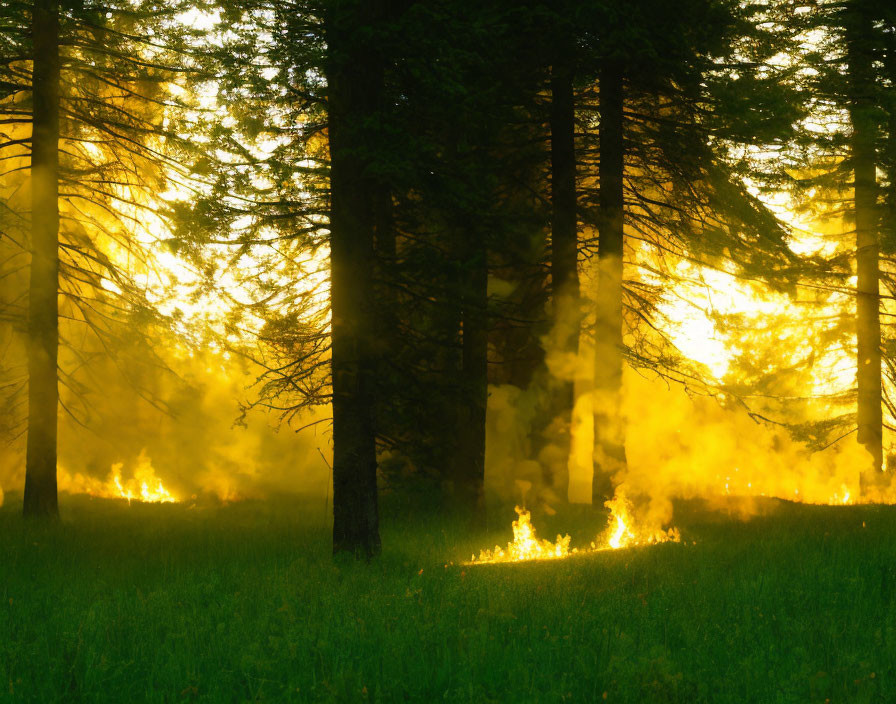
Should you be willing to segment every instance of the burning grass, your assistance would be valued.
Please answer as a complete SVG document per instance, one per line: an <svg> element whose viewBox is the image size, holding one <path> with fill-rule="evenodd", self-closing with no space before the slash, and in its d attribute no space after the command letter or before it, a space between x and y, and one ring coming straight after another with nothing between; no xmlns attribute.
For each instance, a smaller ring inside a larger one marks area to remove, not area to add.
<svg viewBox="0 0 896 704"><path fill-rule="evenodd" d="M497 544L493 550L481 550L478 558L474 554L466 564L477 564L562 559L581 553L593 552L667 542L680 542L681 536L677 528L646 528L638 524L633 515L631 504L622 490L617 490L616 495L604 504L610 511L607 528L597 540L590 543L590 548L581 551L577 548L570 548L571 535L558 535L555 542L537 538L530 512L518 506L514 508L519 518L511 524L514 538L504 550Z"/></svg>
<svg viewBox="0 0 896 704"><path fill-rule="evenodd" d="M171 503L179 501L156 474L151 462L144 452L141 452L131 476L124 478L122 472L124 464L119 462L113 465L106 480L79 473L71 474L64 470L59 471L58 482L59 490L71 494L84 494L98 498L123 499L130 503L134 501L149 503Z"/></svg>
<svg viewBox="0 0 896 704"><path fill-rule="evenodd" d="M896 685L896 509L884 506L804 506L764 501L746 523L690 505L676 505L676 521L687 540L683 543L583 555L576 559L477 568L444 565L446 555L467 556L476 545L492 543L507 532L504 522L492 534L468 536L466 522L442 520L383 501L385 555L373 565L331 559L322 500L195 507L90 500L63 496L63 525L45 531L22 523L18 515L21 495L11 494L0 512L0 684L6 701L100 700L273 701L604 701L651 702L888 701ZM549 531L585 535L607 517L584 507L537 520Z"/></svg>

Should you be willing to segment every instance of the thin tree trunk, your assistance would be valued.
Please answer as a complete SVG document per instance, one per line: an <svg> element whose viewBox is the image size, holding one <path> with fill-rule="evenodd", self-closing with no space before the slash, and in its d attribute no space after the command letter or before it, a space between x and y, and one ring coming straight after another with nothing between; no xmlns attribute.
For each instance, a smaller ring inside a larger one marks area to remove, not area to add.
<svg viewBox="0 0 896 704"><path fill-rule="evenodd" d="M357 28L370 30L379 17L378 4L356 0L331 4L327 18L329 114L330 174L330 214L333 422L333 505L334 509L333 550L370 558L381 551L378 524L377 468L374 419L374 380L376 361L372 346L371 320L375 320L373 282L376 186L368 172L369 141L365 126L378 107L382 78L373 41Z"/></svg>
<svg viewBox="0 0 896 704"><path fill-rule="evenodd" d="M34 57L32 78L33 120L31 167L32 193L32 254L29 297L29 344L28 348L29 404L25 486L23 512L25 516L58 517L57 478L56 474L57 456L58 387L57 368L58 346L58 246L59 222L58 199L59 85L60 80L58 3L54 0L36 0L33 9L32 24Z"/></svg>
<svg viewBox="0 0 896 704"><path fill-rule="evenodd" d="M557 60L552 68L551 87L552 95L550 119L551 141L552 229L551 264L553 315L553 325L558 336L561 353L574 359L578 353L579 331L579 300L577 214L573 73L569 61ZM570 453L572 412L574 401L574 378L561 378L553 389L554 398L552 406L555 416L560 417L561 437L553 440L561 445L565 464L555 468L551 478L552 485L565 499L568 494L568 462Z"/></svg>
<svg viewBox="0 0 896 704"><path fill-rule="evenodd" d="M880 226L880 234L882 247L887 254L891 254L896 240L896 100L891 100L887 108L886 137L884 141L884 154L882 159L885 163L887 178L886 190L883 196L884 206ZM888 22L887 40L884 63L886 77L891 85L896 85L896 16ZM885 472L890 472L893 468L889 466L892 461L890 456L886 456L883 461L883 468Z"/></svg>
<svg viewBox="0 0 896 704"><path fill-rule="evenodd" d="M595 504L601 503L612 495L612 477L626 466L624 443L625 427L621 414L621 396L623 362L622 307L624 198L623 193L624 158L623 123L623 75L621 66L616 62L604 59L599 78L600 99L599 226L599 280L597 297L595 334L594 427L595 446L592 497Z"/></svg>
<svg viewBox="0 0 896 704"><path fill-rule="evenodd" d="M891 244L896 241L896 99L890 103L888 113L886 143L887 191L885 197L887 206L886 215L886 230L889 234ZM890 28L889 39L885 62L886 72L891 85L896 85L896 23Z"/></svg>
<svg viewBox="0 0 896 704"><path fill-rule="evenodd" d="M876 131L873 96L874 92L871 47L873 28L871 17L859 7L852 7L847 28L847 42L850 94L849 112L852 125L851 147L854 173L854 196L857 274L857 365L858 405L857 412L858 442L868 450L872 458L863 475L863 485L876 483L882 467L883 455L882 438L881 334L879 313L880 299L879 289L880 277L875 143Z"/></svg>

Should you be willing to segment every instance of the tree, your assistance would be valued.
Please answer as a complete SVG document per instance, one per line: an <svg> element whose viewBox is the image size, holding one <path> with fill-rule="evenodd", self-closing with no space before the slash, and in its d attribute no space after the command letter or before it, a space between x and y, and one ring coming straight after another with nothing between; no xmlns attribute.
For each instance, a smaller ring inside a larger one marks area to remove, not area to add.
<svg viewBox="0 0 896 704"><path fill-rule="evenodd" d="M596 502L608 497L611 477L625 468L625 419L618 413L623 361L689 383L713 386L678 365L654 316L653 304L664 287L675 289L674 261L684 259L785 285L795 257L786 249L787 231L744 185L744 176L756 174L730 158L733 147L779 143L788 133L797 111L768 62L784 43L757 21L764 9L750 4L698 0L674 5L644 2L637 13L599 5L585 27L585 43L598 69L595 90L583 96L600 117L594 146L583 150L583 161L598 174L583 181L582 200L587 206L597 202L592 219L598 231L599 280L596 305L595 438L593 497ZM661 276L659 287L645 284L632 275L640 269Z"/></svg>
<svg viewBox="0 0 896 704"><path fill-rule="evenodd" d="M58 236L59 224L58 191L59 97L60 66L59 59L59 4L54 0L37 0L32 11L32 30L33 52L32 91L33 100L31 154L32 208L32 257L29 300L28 347L29 410L24 511L25 516L58 516L56 481L56 451L58 395L57 376L58 338Z"/></svg>
<svg viewBox="0 0 896 704"><path fill-rule="evenodd" d="M362 7L347 1L326 6L325 22L314 5L265 2L224 9L233 37L222 87L240 127L217 126L209 133L232 150L238 169L223 162L214 169L215 188L188 213L211 243L277 251L290 275L301 275L293 263L303 250L331 246L333 328L301 323L301 311L280 316L272 305L290 286L266 281L252 309L269 318L262 334L276 352L264 391L270 404L291 415L309 403L327 402L332 387L337 470L338 546L349 532L343 516L353 517L349 550L372 555L377 459L382 480L391 481L408 469L435 477L467 509L482 503L488 383L497 379L522 385L540 360L536 354L518 364L521 348L578 303L578 254L593 255L594 242L577 234L599 226L598 258L603 261L598 336L602 348L598 382L609 401L601 411L600 470L609 477L624 465L623 428L615 418L624 359L659 368L669 361L654 350L628 349L623 326L639 315L649 327L653 289L624 280L623 258L643 242L659 251L713 265L780 273L785 231L746 189L726 156L729 143L755 144L779 132L789 113L769 121L767 108L745 120L724 75L742 70L749 100L760 94L757 70L734 61L737 33L747 22L735 3L695 0L681 9L645 1L638 19L627 19L609 3L588 3L582 23L549 19L563 42L538 40L548 9L542 4L441 2ZM568 417L572 401L569 383L561 383L557 401L544 404ZM578 323L567 320L561 347L575 355ZM263 156L249 144L258 136L275 143ZM551 274L552 315L545 314L548 266Z"/></svg>
<svg viewBox="0 0 896 704"><path fill-rule="evenodd" d="M847 4L844 14L844 24L848 73L848 108L852 132L850 147L854 178L854 204L856 251L856 299L857 377L858 393L857 412L858 442L866 447L872 458L873 474L864 473L864 481L876 482L875 475L883 468L881 356L879 232L876 143L878 118L875 106L875 78L873 69L874 43L874 18L865 2L858 0Z"/></svg>
<svg viewBox="0 0 896 704"><path fill-rule="evenodd" d="M367 149L372 136L367 125L377 118L383 82L383 69L375 41L377 27L383 20L383 6L380 2L367 3L350 1L331 4L324 19L328 53L325 65L328 90L328 133L330 153L330 236L332 336L332 364L334 524L333 533L333 552L351 552L370 558L381 551L378 527L376 436L374 424L374 391L376 366L373 349L373 261L376 226L375 205L377 190Z"/></svg>
<svg viewBox="0 0 896 704"><path fill-rule="evenodd" d="M564 33L558 40L558 47L551 70L551 97L550 120L551 154L551 283L553 326L560 331L560 345L562 352L574 359L578 352L580 312L578 265L578 220L576 176L574 74L573 42L571 34ZM557 386L552 410L562 417L562 453L568 458L570 451L572 412L575 404L573 380L563 379ZM551 477L552 484L566 493L569 475Z"/></svg>
<svg viewBox="0 0 896 704"><path fill-rule="evenodd" d="M820 2L797 26L816 33L813 51L804 52L802 63L809 71L803 81L812 107L827 122L825 130L809 129L802 136L807 155L804 169L808 175L797 180L800 189L810 185L823 190L826 199L836 206L835 214L853 223L854 243L838 251L830 263L829 284L840 290L852 289L850 297L855 301L855 316L851 323L856 349L856 415L848 418L860 444L869 452L869 461L861 475L862 490L872 495L883 481L884 457L883 438L885 405L893 415L894 406L886 387L883 367L892 364L881 355L892 335L883 329L881 321L881 287L893 287L880 262L892 253L881 217L886 196L879 182L879 169L888 175L886 141L888 131L887 64L888 9L877 3L866 0ZM853 275L857 276L854 288L847 280Z"/></svg>
<svg viewBox="0 0 896 704"><path fill-rule="evenodd" d="M222 7L222 22L228 29L213 59L220 70L214 83L228 118L209 115L192 129L212 141L226 157L202 162L210 187L178 205L172 245L208 273L210 287L219 273L251 263L251 271L234 272L254 299L235 307L232 328L241 341L222 339L223 345L261 365L258 396L248 405L270 408L285 422L300 421L303 412L316 405L332 403L333 485L333 551L370 560L380 552L376 445L381 383L378 376L385 366L382 330L386 316L378 301L391 255L391 187L379 142L392 109L386 97L388 32L391 3L342 0L321 6L315 3L256 2ZM308 290L307 279L318 280L317 289Z"/></svg>
<svg viewBox="0 0 896 704"><path fill-rule="evenodd" d="M75 7L42 0L29 9L18 6L6 16L14 41L3 44L0 68L4 100L0 107L7 138L3 143L5 213L4 247L31 255L28 316L21 315L18 295L6 306L11 323L27 316L28 406L24 515L29 516L58 516L56 484L58 409L73 413L60 394L60 385L73 400L82 396L90 356L84 344L72 344L73 331L79 327L108 352L126 336L135 335L149 342L148 322L156 319L144 288L132 279L137 267L150 268L150 256L138 240L159 224L157 195L169 181L186 178L187 170L174 157L196 153L177 130L187 116L174 114L173 108L187 105L164 94L189 71L186 45L194 34L172 30L170 18L182 9L176 4L140 8L82 5ZM16 193L24 186L32 192L30 208L23 207ZM126 379L132 370L119 359L119 370ZM127 258L138 263L129 268L122 264Z"/></svg>
<svg viewBox="0 0 896 704"><path fill-rule="evenodd" d="M600 112L599 207L600 211L598 255L599 259L599 279L596 305L594 406L595 410L595 464L601 471L595 471L592 492L594 504L601 504L613 496L605 481L625 467L624 430L620 415L619 396L622 386L623 356L623 319L624 183L624 146L623 123L624 89L623 67L620 61L611 55L603 59L599 74Z"/></svg>

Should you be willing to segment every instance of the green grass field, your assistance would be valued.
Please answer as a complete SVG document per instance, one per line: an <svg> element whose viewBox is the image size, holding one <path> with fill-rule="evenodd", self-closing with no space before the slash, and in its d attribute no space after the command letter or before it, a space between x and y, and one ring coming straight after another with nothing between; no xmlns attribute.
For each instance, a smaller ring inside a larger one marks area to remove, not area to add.
<svg viewBox="0 0 896 704"><path fill-rule="evenodd" d="M369 566L331 558L321 502L282 501L199 508L176 505L143 505L63 497L63 523L50 529L22 524L17 497L9 496L0 514L0 701L342 701L879 702L896 700L896 507L812 507L773 503L771 513L743 523L683 506L676 515L686 542L581 556L557 562L468 567L452 565L482 547L509 540L512 510L498 529L474 537L430 514L410 514L387 502L383 509L383 557ZM580 545L603 525L603 516L582 508L538 526L542 535L567 528Z"/></svg>

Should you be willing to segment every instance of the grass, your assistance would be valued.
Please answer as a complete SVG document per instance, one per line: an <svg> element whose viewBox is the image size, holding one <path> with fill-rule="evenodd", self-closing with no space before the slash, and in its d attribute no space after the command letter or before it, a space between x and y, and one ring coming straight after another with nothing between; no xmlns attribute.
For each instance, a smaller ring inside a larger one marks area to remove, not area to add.
<svg viewBox="0 0 896 704"><path fill-rule="evenodd" d="M412 515L388 504L384 507L383 558L370 565L332 559L320 504L291 501L198 508L65 499L62 525L46 529L22 523L14 496L0 512L0 701L358 701L863 702L894 701L896 675L896 509L887 507L818 507L777 504L770 514L745 522L724 519L693 506L679 507L677 520L687 543L603 553L556 562L468 567L444 564L465 558L477 548L508 540L512 515L489 535L472 536L432 514ZM580 544L597 532L603 518L588 510L552 518L545 527L568 528Z"/></svg>

